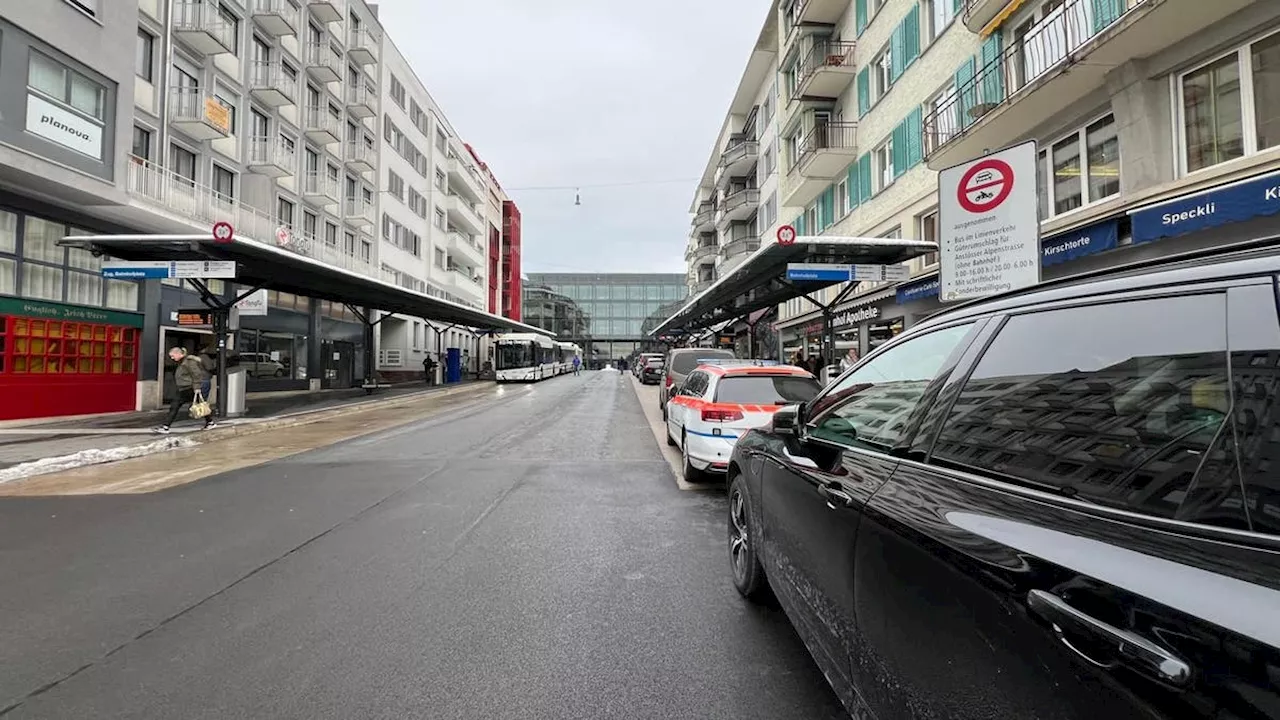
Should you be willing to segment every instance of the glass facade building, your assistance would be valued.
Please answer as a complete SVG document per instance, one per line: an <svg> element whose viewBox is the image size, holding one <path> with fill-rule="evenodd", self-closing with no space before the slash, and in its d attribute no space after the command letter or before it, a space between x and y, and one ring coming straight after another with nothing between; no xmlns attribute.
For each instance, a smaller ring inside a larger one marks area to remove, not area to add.
<svg viewBox="0 0 1280 720"><path fill-rule="evenodd" d="M597 364L626 358L658 346L644 332L655 324L654 317L669 309L673 310L687 298L687 277L683 274L665 274L527 273L524 294L524 321L557 334L559 340L574 342L583 347L585 355Z"/></svg>

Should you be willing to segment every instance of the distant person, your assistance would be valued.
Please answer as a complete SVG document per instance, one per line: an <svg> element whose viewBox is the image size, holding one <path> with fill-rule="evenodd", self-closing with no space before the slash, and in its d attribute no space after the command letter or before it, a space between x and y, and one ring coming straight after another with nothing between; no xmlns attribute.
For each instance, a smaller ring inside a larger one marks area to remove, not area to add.
<svg viewBox="0 0 1280 720"><path fill-rule="evenodd" d="M430 386L434 384L436 363L429 354L423 359L422 363L424 370L424 375L425 383Z"/></svg>
<svg viewBox="0 0 1280 720"><path fill-rule="evenodd" d="M152 430L158 434L168 434L180 411L184 405L193 404L199 400L207 401L208 396L205 390L210 387L210 376L199 357L188 353L183 348L175 347L169 350L168 355L177 365L174 371L175 391L171 400L167 419L165 423ZM211 413L203 418L203 429L210 429L216 426Z"/></svg>
<svg viewBox="0 0 1280 720"><path fill-rule="evenodd" d="M572 361L573 370L573 374L576 376L580 374L581 362L581 358L575 354Z"/></svg>
<svg viewBox="0 0 1280 720"><path fill-rule="evenodd" d="M849 348L845 357L841 359L840 367L841 373L856 365L859 359L857 351L855 348Z"/></svg>

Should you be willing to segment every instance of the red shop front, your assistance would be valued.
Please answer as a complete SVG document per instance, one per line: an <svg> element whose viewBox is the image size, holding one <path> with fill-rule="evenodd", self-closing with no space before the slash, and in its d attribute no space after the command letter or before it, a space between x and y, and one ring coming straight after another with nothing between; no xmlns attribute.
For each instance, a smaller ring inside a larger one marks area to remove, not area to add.
<svg viewBox="0 0 1280 720"><path fill-rule="evenodd" d="M135 410L137 386L139 346L143 315L17 298L0 298L0 420L127 411Z"/></svg>

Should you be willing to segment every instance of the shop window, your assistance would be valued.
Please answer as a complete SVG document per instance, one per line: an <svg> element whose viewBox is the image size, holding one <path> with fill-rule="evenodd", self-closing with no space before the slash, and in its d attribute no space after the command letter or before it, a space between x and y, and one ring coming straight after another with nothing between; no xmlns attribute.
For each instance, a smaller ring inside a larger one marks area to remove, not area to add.
<svg viewBox="0 0 1280 720"><path fill-rule="evenodd" d="M66 235L66 226L31 216L27 216L25 220L23 246L23 255L26 259L35 261L62 264L64 260L64 249L56 244Z"/></svg>
<svg viewBox="0 0 1280 720"><path fill-rule="evenodd" d="M66 301L73 304L100 307L103 302L103 279L100 275L71 271L67 271L66 276L67 285L66 292Z"/></svg>
<svg viewBox="0 0 1280 720"><path fill-rule="evenodd" d="M1177 84L1182 163L1184 172L1193 172L1280 145L1280 86L1273 79L1280 70L1280 33L1272 35L1241 47L1231 53L1178 76Z"/></svg>
<svg viewBox="0 0 1280 720"><path fill-rule="evenodd" d="M0 253L6 253L11 254L17 252L17 226L18 216L14 213L0 210Z"/></svg>
<svg viewBox="0 0 1280 720"><path fill-rule="evenodd" d="M0 316L0 371L7 375L53 374L116 375L136 376L139 334L137 328L13 316Z"/></svg>
<svg viewBox="0 0 1280 720"><path fill-rule="evenodd" d="M1120 193L1120 154L1119 141L1113 115L1107 115L1051 144L1049 148L1040 152L1037 183L1040 197L1041 220L1069 212L1116 195Z"/></svg>
<svg viewBox="0 0 1280 720"><path fill-rule="evenodd" d="M28 298L61 301L63 297L63 272L62 268L41 265L32 263L26 263L23 270L21 295Z"/></svg>
<svg viewBox="0 0 1280 720"><path fill-rule="evenodd" d="M28 74L28 83L29 87L68 109L72 110L102 123L105 118L106 88L84 75L41 53L32 51L30 55Z"/></svg>
<svg viewBox="0 0 1280 720"><path fill-rule="evenodd" d="M135 282L109 279L106 286L106 300L105 304L107 308L130 311L137 311L139 307L139 284Z"/></svg>
<svg viewBox="0 0 1280 720"><path fill-rule="evenodd" d="M16 294L16 260L0 256L0 295L11 295Z"/></svg>

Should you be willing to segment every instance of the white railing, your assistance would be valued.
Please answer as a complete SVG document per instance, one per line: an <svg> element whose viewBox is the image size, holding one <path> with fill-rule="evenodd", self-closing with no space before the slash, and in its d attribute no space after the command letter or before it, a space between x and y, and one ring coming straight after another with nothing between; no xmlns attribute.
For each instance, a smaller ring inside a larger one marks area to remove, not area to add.
<svg viewBox="0 0 1280 720"><path fill-rule="evenodd" d="M325 107L315 106L307 106L305 114L305 121L304 128L306 132L320 131L326 132L336 138L341 138L340 120L332 116Z"/></svg>
<svg viewBox="0 0 1280 720"><path fill-rule="evenodd" d="M380 44L380 38L374 31L369 28L362 27L350 29L348 33L348 50L363 49L369 52L375 57L377 57Z"/></svg>
<svg viewBox="0 0 1280 720"><path fill-rule="evenodd" d="M255 61L251 67L250 76L250 90L277 90L291 99L296 96L298 87L296 78L291 78L283 72L280 61Z"/></svg>
<svg viewBox="0 0 1280 720"><path fill-rule="evenodd" d="M276 242L277 232L282 226L275 217L231 198L226 198L208 187L142 159L131 157L127 175L127 190L135 198L153 207L154 211L173 216L190 224L194 232L209 232L214 222L225 221L231 223L237 236L280 247L329 265L376 278L376 270L369 262L312 239L293 235L286 244Z"/></svg>
<svg viewBox="0 0 1280 720"><path fill-rule="evenodd" d="M329 176L325 171L312 170L305 173L304 180L304 186L303 195L314 197L324 197L336 202L338 198L338 179Z"/></svg>
<svg viewBox="0 0 1280 720"><path fill-rule="evenodd" d="M359 218L372 221L372 205L364 201L363 197L348 197L345 201L345 216Z"/></svg>
<svg viewBox="0 0 1280 720"><path fill-rule="evenodd" d="M344 156L344 160L348 163L362 162L372 166L376 165L376 157L373 149L365 145L363 141L350 139L345 143Z"/></svg>
<svg viewBox="0 0 1280 720"><path fill-rule="evenodd" d="M305 58L306 66L326 68L341 76L339 59L333 52L330 46L326 43L319 43L311 42L306 45Z"/></svg>
<svg viewBox="0 0 1280 720"><path fill-rule="evenodd" d="M273 165L288 170L291 175L296 171L297 154L296 148L286 145L279 136L267 137L259 136L251 139L249 151L249 165Z"/></svg>
<svg viewBox="0 0 1280 720"><path fill-rule="evenodd" d="M235 30L220 14L216 3L199 0L176 0L172 6L174 32L206 32L228 51L232 51L235 46Z"/></svg>
<svg viewBox="0 0 1280 720"><path fill-rule="evenodd" d="M287 21L290 26L297 26L298 10L292 3L287 0L253 0L253 15L276 15L281 17Z"/></svg>
<svg viewBox="0 0 1280 720"><path fill-rule="evenodd" d="M205 122L205 102L208 97L199 87L172 87L169 94L170 98L169 112L171 121L196 121Z"/></svg>

